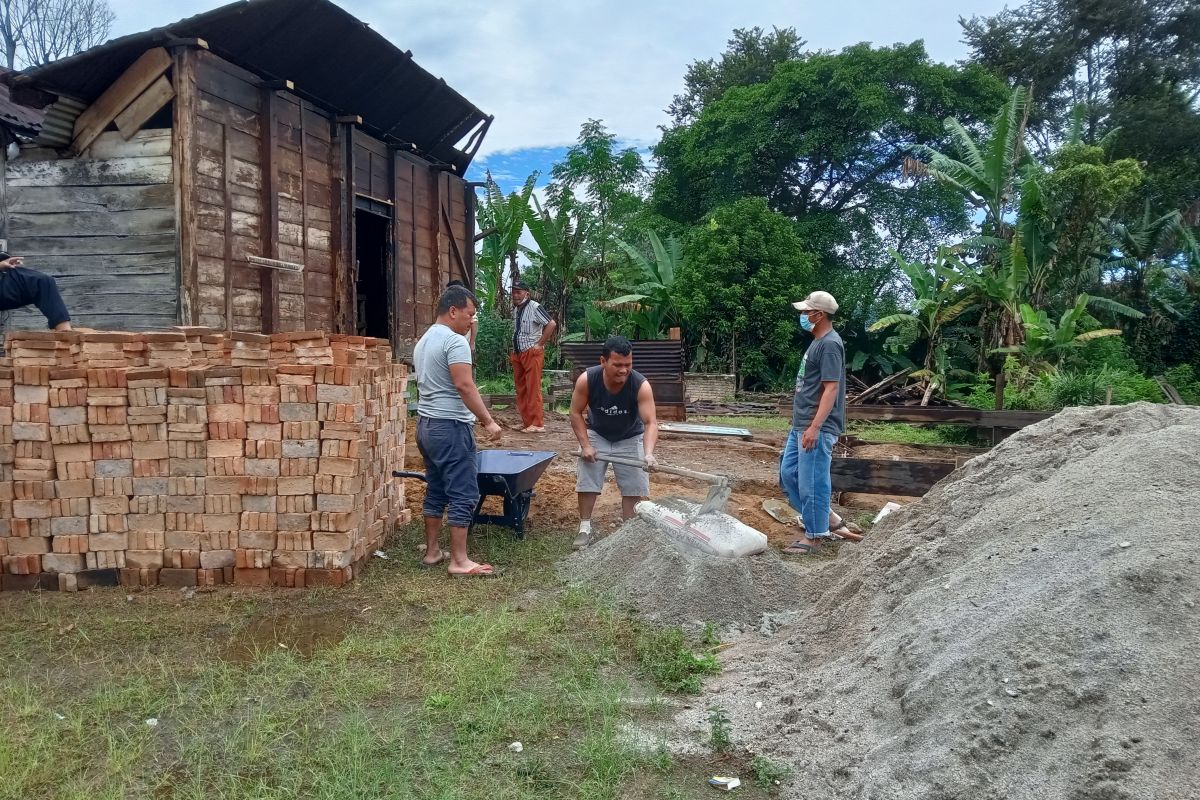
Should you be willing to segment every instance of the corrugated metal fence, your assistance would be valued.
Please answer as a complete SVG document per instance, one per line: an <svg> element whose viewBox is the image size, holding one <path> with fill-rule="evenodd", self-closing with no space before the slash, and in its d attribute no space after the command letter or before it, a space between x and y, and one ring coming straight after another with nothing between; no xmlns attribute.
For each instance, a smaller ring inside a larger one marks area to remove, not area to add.
<svg viewBox="0 0 1200 800"><path fill-rule="evenodd" d="M660 420L682 421L686 415L686 399L684 381L685 360L682 342L678 340L637 340L632 342L634 368L648 379L652 385ZM573 364L572 379L576 378L587 368L600 363L604 342L570 342L560 344L560 352Z"/></svg>

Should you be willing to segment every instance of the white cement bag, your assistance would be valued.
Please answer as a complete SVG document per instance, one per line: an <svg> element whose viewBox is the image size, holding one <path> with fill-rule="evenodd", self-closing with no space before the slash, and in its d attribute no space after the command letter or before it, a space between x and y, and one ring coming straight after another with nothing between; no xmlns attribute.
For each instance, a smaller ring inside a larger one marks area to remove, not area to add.
<svg viewBox="0 0 1200 800"><path fill-rule="evenodd" d="M667 504L644 501L637 503L636 510L639 516L652 524L683 546L723 558L734 558L762 553L768 548L768 540L766 535L730 516L720 512L707 513L687 523L686 516L700 506L696 504L673 499Z"/></svg>

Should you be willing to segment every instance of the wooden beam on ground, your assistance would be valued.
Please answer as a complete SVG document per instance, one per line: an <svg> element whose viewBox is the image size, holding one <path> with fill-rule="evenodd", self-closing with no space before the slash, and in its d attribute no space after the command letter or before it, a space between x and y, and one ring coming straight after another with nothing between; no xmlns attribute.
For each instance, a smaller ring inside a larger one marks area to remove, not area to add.
<svg viewBox="0 0 1200 800"><path fill-rule="evenodd" d="M885 459L846 458L835 457L830 465L833 491L906 496L922 496L937 483L955 470L955 462L923 461L912 461Z"/></svg>
<svg viewBox="0 0 1200 800"><path fill-rule="evenodd" d="M161 76L123 111L116 116L115 122L123 138L128 141L157 113L175 96L175 91L169 79L165 75Z"/></svg>
<svg viewBox="0 0 1200 800"><path fill-rule="evenodd" d="M1163 390L1165 394L1172 404L1181 405L1187 405L1176 388L1161 377L1156 377L1155 380Z"/></svg>
<svg viewBox="0 0 1200 800"><path fill-rule="evenodd" d="M1019 429L1050 418L1054 414L1047 412L1023 411L985 411L969 408L962 408L854 405L847 405L846 416L848 420L884 422L902 422L924 424L966 424L978 427Z"/></svg>
<svg viewBox="0 0 1200 800"><path fill-rule="evenodd" d="M73 140L69 148L69 153L76 155L86 150L114 119L162 76L172 64L172 58L165 48L149 49L132 65L90 106L82 112L75 122Z"/></svg>

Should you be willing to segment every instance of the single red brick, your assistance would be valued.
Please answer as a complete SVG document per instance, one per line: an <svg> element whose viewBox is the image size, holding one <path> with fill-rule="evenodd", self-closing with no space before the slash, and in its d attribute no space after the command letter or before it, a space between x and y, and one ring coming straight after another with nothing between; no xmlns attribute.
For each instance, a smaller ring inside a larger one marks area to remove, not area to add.
<svg viewBox="0 0 1200 800"><path fill-rule="evenodd" d="M193 569L180 569L164 568L159 571L158 575L159 585L172 588L193 587L197 585L197 570Z"/></svg>

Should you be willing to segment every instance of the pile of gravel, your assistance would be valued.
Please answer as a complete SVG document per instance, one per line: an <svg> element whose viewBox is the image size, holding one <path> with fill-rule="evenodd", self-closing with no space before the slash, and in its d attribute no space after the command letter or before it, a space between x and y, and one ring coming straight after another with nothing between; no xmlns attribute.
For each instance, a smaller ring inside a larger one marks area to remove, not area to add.
<svg viewBox="0 0 1200 800"><path fill-rule="evenodd" d="M772 639L748 639L728 651L726 670L692 711L683 711L678 721L702 735L706 708L715 704L728 709L737 742L795 769L783 796L797 798L964 799L1171 800L1200 797L1200 613L1200 408L1143 405L1069 410L1019 433L972 461L915 504L881 522L861 547L843 548L836 560L813 571L813 611ZM671 593L688 590L689 603L720 603L736 592L692 588L700 579L689 571L688 578L657 589L643 585L643 600L675 606ZM664 572L627 559L607 566L629 586L663 580Z"/></svg>
<svg viewBox="0 0 1200 800"><path fill-rule="evenodd" d="M680 544L647 521L635 516L611 535L563 560L559 571L569 583L585 585L636 611L642 618L655 623L695 627L710 623L721 629L749 627L770 629L776 623L770 615L797 607L801 578L772 552L732 559L713 556Z"/></svg>

